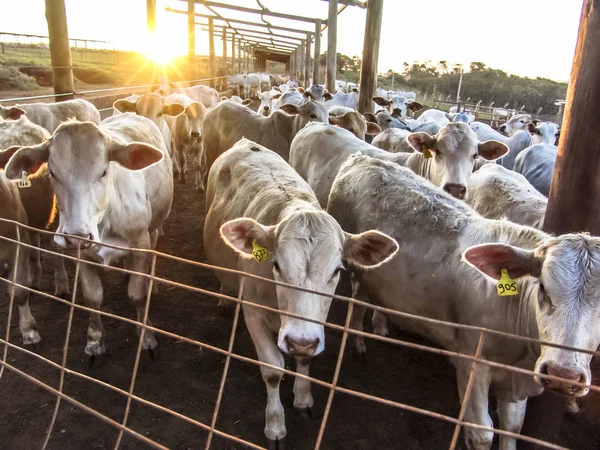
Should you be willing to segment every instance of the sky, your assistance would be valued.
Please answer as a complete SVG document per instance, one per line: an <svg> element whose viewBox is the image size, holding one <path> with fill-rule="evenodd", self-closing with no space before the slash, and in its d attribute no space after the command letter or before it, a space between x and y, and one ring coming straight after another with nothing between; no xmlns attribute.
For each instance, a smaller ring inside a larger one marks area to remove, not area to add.
<svg viewBox="0 0 600 450"><path fill-rule="evenodd" d="M379 57L379 73L389 70L402 71L403 62L445 60L451 63L467 64L472 61L480 61L491 67L522 76L535 77L539 76L561 81L569 80L583 0L385 0ZM146 0L65 0L70 37L110 41L109 48L139 51L154 49L154 53L185 54L187 50L187 16L163 11L168 6L177 9L186 9L186 2L178 0L157 0L157 31L155 40L149 42L146 21ZM1 1L0 11L0 31L27 34L47 35L44 0L20 0L11 2ZM355 7L349 7L338 16L338 52L353 56L362 54L366 10ZM261 0L269 10L310 17L327 18L327 3L319 0ZM275 18L266 18L271 24L312 31L314 25ZM208 36L199 25L196 32L196 49L199 54L208 54ZM221 13L230 17L245 20L256 20L259 16L220 9ZM257 8L256 0L218 0L222 2ZM221 54L222 44L220 39L216 39L215 47L217 55ZM322 34L322 51L326 51L327 31ZM209 13L202 6L196 5L196 12Z"/></svg>

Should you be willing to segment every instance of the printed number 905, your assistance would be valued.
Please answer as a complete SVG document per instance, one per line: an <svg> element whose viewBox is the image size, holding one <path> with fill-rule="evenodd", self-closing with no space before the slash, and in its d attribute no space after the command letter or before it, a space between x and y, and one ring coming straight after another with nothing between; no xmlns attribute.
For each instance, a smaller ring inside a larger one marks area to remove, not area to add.
<svg viewBox="0 0 600 450"><path fill-rule="evenodd" d="M497 286L499 290L501 295L505 293L506 292L515 292L517 291L516 282L508 284L498 283Z"/></svg>

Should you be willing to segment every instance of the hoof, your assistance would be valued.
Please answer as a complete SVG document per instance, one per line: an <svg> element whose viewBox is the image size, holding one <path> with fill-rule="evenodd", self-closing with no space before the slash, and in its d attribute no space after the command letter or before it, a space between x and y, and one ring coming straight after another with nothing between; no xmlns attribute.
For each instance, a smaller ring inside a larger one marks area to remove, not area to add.
<svg viewBox="0 0 600 450"><path fill-rule="evenodd" d="M87 364L88 370L92 370L92 369L101 367L104 365L105 359L105 354L102 354L98 355L87 355Z"/></svg>
<svg viewBox="0 0 600 450"><path fill-rule="evenodd" d="M28 350L35 353L40 353L41 349L41 344L39 340L38 342L34 342L26 343L23 344L23 347Z"/></svg>
<svg viewBox="0 0 600 450"><path fill-rule="evenodd" d="M41 337L36 329L34 329L22 334L23 346L34 346L41 341Z"/></svg>
<svg viewBox="0 0 600 450"><path fill-rule="evenodd" d="M273 440L266 437L265 438L265 447L269 450L286 450L287 436L284 437L280 439L277 439Z"/></svg>
<svg viewBox="0 0 600 450"><path fill-rule="evenodd" d="M320 417L319 416L319 415L314 406L314 405L310 407L294 407L294 411L297 417L308 420L314 420Z"/></svg>

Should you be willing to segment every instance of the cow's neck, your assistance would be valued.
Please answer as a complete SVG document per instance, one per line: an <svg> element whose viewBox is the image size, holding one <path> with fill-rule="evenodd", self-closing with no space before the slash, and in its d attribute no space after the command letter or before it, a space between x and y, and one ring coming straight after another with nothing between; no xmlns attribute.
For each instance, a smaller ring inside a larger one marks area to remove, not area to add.
<svg viewBox="0 0 600 450"><path fill-rule="evenodd" d="M291 142L299 130L300 128L300 119L299 115L291 115L287 114L282 111L276 111L269 117L273 119L272 120L273 126L279 136L283 136L287 144L288 150L291 146Z"/></svg>
<svg viewBox="0 0 600 450"><path fill-rule="evenodd" d="M419 152L415 151L415 152L408 154L408 158L406 158L406 163L402 165L408 168L416 174L425 178L428 180L431 180L431 166L432 158L426 158Z"/></svg>

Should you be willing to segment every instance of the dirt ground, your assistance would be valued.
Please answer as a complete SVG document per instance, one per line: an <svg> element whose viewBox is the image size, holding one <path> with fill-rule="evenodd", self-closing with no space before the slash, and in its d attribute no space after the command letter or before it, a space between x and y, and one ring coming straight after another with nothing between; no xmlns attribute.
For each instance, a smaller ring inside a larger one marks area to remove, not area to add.
<svg viewBox="0 0 600 450"><path fill-rule="evenodd" d="M348 350L344 358L339 385L452 416L458 416L459 405L453 368L443 357L369 340L367 363L355 362ZM322 449L448 449L454 426L441 421L338 393L334 397ZM136 384L135 394L203 422L210 424L224 363L224 357L177 340L158 335L160 353L158 360L142 359ZM0 381L0 449L41 449L52 415L56 399L50 394L8 370ZM233 318L218 316L216 298L162 285L152 301L150 316L156 327L226 349ZM218 429L262 445L266 391L257 366L232 359L217 425ZM117 320L103 320L106 332L107 355L103 365L88 370L84 351L88 315L75 311L67 368L84 373L125 390L129 389L137 342L135 327ZM204 214L203 194L178 183L172 213L164 227L165 235L159 243L159 251L199 261L204 261L202 238ZM113 449L118 433L114 428L63 401L48 449ZM195 426L133 401L128 426L167 447L178 449L203 449L207 433ZM600 449L600 396L592 394L580 401L582 413L564 417L557 443L575 449ZM36 352L60 364L68 314L68 306L35 295L30 302L43 340ZM122 395L67 374L64 389L67 394L117 421L122 420L126 400ZM291 449L313 449L321 420L302 419L293 413L292 377L286 376L281 386L281 396L285 411ZM156 270L161 277L215 291L219 288L212 273L160 258ZM127 299L125 276L108 270L103 276L105 295L103 310L130 318L135 318L134 308ZM54 387L58 385L58 370L15 350L8 350L8 362ZM326 350L311 365L311 375L331 382L341 339L341 333L328 331ZM255 358L255 351L244 324L240 321L234 348L235 353ZM5 284L0 282L0 333L4 337L7 317L7 300ZM334 301L329 320L339 324L344 322L347 305ZM317 410L323 412L329 391L315 385L314 394ZM218 437L213 440L212 449L240 449L246 447ZM146 444L125 436L121 449L147 449ZM21 341L15 307L10 341L20 346ZM45 257L44 290L52 290L51 267ZM349 294L348 279L342 279L339 292Z"/></svg>

